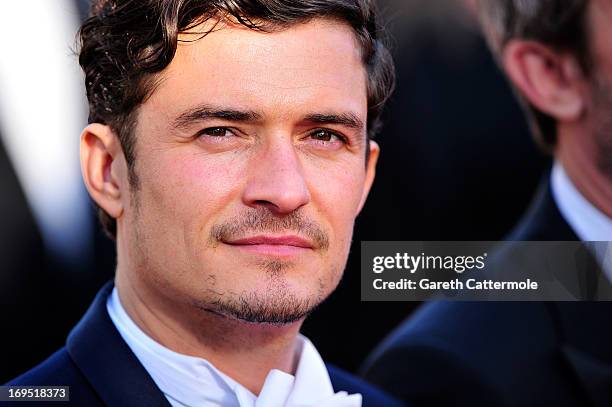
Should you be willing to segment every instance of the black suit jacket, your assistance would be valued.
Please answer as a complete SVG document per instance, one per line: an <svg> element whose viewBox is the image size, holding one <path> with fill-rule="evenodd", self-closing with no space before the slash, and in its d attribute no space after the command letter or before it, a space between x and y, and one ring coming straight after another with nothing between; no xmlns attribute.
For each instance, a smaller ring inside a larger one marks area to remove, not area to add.
<svg viewBox="0 0 612 407"><path fill-rule="evenodd" d="M612 406L612 303L604 302L556 302L438 302L425 303L414 315L398 327L371 355L362 370L367 379L393 394L417 406ZM509 240L546 241L579 240L562 217L552 197L550 186L547 181L541 188L527 215L510 236Z"/></svg>
<svg viewBox="0 0 612 407"><path fill-rule="evenodd" d="M82 319L69 335L65 346L35 368L8 383L8 385L24 386L45 385L61 385L70 387L70 400L73 405L84 406L169 406L168 401L117 331L106 310L106 302L114 284L109 282L103 287ZM327 366L335 390L363 394L363 406L400 406L404 405L362 380L334 367Z"/></svg>

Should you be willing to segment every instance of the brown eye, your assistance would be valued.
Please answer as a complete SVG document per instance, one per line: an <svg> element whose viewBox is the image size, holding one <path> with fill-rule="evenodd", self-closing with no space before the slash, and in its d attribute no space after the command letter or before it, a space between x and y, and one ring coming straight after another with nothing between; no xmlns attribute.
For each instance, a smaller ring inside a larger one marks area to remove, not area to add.
<svg viewBox="0 0 612 407"><path fill-rule="evenodd" d="M332 137L331 133L327 131L323 130L318 130L312 134L312 137L320 141L330 141Z"/></svg>
<svg viewBox="0 0 612 407"><path fill-rule="evenodd" d="M340 137L330 131L321 129L322 130L317 130L312 133L311 132L311 137L316 140L318 141L329 142L334 140L335 139L340 139Z"/></svg>
<svg viewBox="0 0 612 407"><path fill-rule="evenodd" d="M199 132L199 135L203 135L213 137L224 137L232 134L230 130L226 128L222 127L213 127L211 128L207 128Z"/></svg>

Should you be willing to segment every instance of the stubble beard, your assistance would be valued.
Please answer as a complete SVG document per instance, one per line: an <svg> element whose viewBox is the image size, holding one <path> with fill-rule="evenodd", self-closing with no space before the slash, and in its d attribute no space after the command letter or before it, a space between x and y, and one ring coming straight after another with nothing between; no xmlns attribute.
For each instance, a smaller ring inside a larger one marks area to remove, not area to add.
<svg viewBox="0 0 612 407"><path fill-rule="evenodd" d="M284 277L278 276L270 276L265 290L220 295L213 299L206 301L197 301L194 305L200 310L243 322L258 324L285 325L303 320L317 308L328 296L324 289L324 283L320 280L318 284L318 289L316 293L307 297L301 297L292 292Z"/></svg>
<svg viewBox="0 0 612 407"><path fill-rule="evenodd" d="M215 293L214 298L206 301L199 301L194 304L199 309L225 317L249 323L282 325L296 322L304 319L326 299L336 287L340 279L338 268L333 265L315 282L312 292L300 295L295 292L288 280L296 265L292 261L273 259L261 259L249 267L251 272L260 273L265 280L265 288L251 291ZM216 247L221 243L259 232L265 233L286 232L295 232L303 236L307 236L314 245L313 249L319 253L326 252L330 245L328 234L315 222L305 217L297 211L281 217L275 215L264 207L248 209L238 216L225 222L213 226L210 231L209 242L210 247Z"/></svg>
<svg viewBox="0 0 612 407"><path fill-rule="evenodd" d="M335 264L327 265L328 269L313 285L310 293L297 294L289 282L289 274L295 272L296 265L290 261L271 259L263 259L249 266L249 273L260 273L265 280L263 289L255 289L238 292L228 289L222 290L216 287L217 276L213 274L207 276L206 286L203 293L193 295L190 304L196 311L240 322L256 324L285 325L304 320L309 315L335 290L341 278L343 268ZM222 227L213 228L208 243L211 248L217 247L221 237L253 231L276 231L295 230L311 238L316 244L319 250L328 251L330 243L327 234L315 224L296 215L283 218L277 221L264 210L248 211L245 216L231 220ZM144 242L141 226L142 213L135 207L134 237L137 242ZM155 263L150 260L145 248L137 244L138 253L141 258L140 268L147 269ZM167 278L156 283L167 286L160 288L168 294L175 290L170 287L174 285L165 272ZM133 191L134 202L138 202L137 191ZM172 296L181 294L177 291Z"/></svg>

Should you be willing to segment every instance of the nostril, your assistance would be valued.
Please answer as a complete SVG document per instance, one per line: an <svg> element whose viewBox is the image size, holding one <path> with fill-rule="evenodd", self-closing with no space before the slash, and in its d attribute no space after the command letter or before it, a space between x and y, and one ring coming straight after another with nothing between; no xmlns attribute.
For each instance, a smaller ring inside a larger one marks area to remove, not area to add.
<svg viewBox="0 0 612 407"><path fill-rule="evenodd" d="M267 200L256 200L254 201L253 202L253 206L265 207L266 208L270 210L275 212L279 210L279 206L272 202Z"/></svg>

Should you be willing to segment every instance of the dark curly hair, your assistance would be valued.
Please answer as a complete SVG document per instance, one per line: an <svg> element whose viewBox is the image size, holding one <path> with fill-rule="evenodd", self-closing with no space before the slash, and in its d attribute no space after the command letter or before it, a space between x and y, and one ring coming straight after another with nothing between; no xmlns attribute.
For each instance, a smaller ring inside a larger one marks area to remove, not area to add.
<svg viewBox="0 0 612 407"><path fill-rule="evenodd" d="M383 31L373 0L97 0L92 3L90 15L81 26L79 34L80 42L79 62L85 74L85 82L89 106L89 121L108 125L119 137L127 163L130 185L137 189L138 179L134 170L135 150L134 129L137 109L155 89L156 75L170 64L177 50L178 35L213 17L228 18L251 29L264 31L280 29L316 18L331 18L348 23L353 29L362 48L363 61L368 73L368 116L367 125L368 137L373 137L379 128L382 108L392 92L395 78L393 62L384 41ZM107 234L112 238L116 237L116 221L100 208L100 220Z"/></svg>

